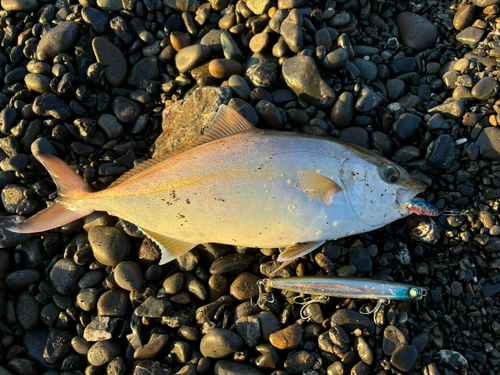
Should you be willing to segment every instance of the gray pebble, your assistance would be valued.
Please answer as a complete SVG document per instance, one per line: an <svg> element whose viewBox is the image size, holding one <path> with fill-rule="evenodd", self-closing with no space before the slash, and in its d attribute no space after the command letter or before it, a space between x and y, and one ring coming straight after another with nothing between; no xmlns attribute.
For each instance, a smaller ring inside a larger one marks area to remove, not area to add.
<svg viewBox="0 0 500 375"><path fill-rule="evenodd" d="M13 291L20 291L27 288L30 284L38 284L42 280L42 276L38 270L32 269L21 269L23 270L14 271L8 274L4 279L5 285L8 290Z"/></svg>
<svg viewBox="0 0 500 375"><path fill-rule="evenodd" d="M17 297L16 304L16 314L17 320L21 327L25 330L33 330L36 326L38 322L39 310L39 304L32 295L26 292Z"/></svg>
<svg viewBox="0 0 500 375"><path fill-rule="evenodd" d="M163 299L159 299L151 296L146 299L142 304L135 309L135 314L140 317L159 318L163 316L167 315L171 312L172 304L168 301Z"/></svg>
<svg viewBox="0 0 500 375"><path fill-rule="evenodd" d="M136 262L130 261L123 261L116 266L113 271L115 280L118 285L123 289L130 291L134 291L139 289L143 287L144 281L141 268Z"/></svg>
<svg viewBox="0 0 500 375"><path fill-rule="evenodd" d="M180 50L177 54L175 58L175 63L177 68L179 72L184 73L199 65L205 61L210 57L210 48L205 45L201 44L199 45L192 45L184 48Z"/></svg>
<svg viewBox="0 0 500 375"><path fill-rule="evenodd" d="M44 360L47 364L52 365L62 362L66 356L69 350L72 337L71 333L60 330L54 329L49 332L47 339L43 352L43 356Z"/></svg>
<svg viewBox="0 0 500 375"><path fill-rule="evenodd" d="M89 240L95 259L102 264L109 266L115 266L127 258L130 250L131 245L127 235L125 233L121 228L115 227L101 226L103 227L94 227L89 232Z"/></svg>
<svg viewBox="0 0 500 375"><path fill-rule="evenodd" d="M242 348L243 344L242 338L237 334L227 329L220 328L216 328L204 335L200 343L200 351L202 355L211 358L222 358L235 352Z"/></svg>
<svg viewBox="0 0 500 375"><path fill-rule="evenodd" d="M38 60L42 61L49 60L73 46L78 32L78 26L73 20L63 22L46 33L43 36L37 46L36 54Z"/></svg>
<svg viewBox="0 0 500 375"><path fill-rule="evenodd" d="M292 9L289 14L281 24L281 34L285 41L288 46L292 52L297 53L301 51L303 47L302 22L302 16L298 9Z"/></svg>
<svg viewBox="0 0 500 375"><path fill-rule="evenodd" d="M100 296L97 305L97 312L99 316L109 316L119 318L124 318L126 313L129 302L128 294L124 290L120 289L114 289L107 291Z"/></svg>
<svg viewBox="0 0 500 375"><path fill-rule="evenodd" d="M52 284L57 291L59 293L66 296L73 296L79 291L78 282L85 272L84 267L77 265L72 259L64 258L56 262L50 272L49 277Z"/></svg>
<svg viewBox="0 0 500 375"><path fill-rule="evenodd" d="M111 340L97 342L90 348L87 354L87 358L90 364L94 366L102 366L108 363L120 353L121 349L119 344Z"/></svg>

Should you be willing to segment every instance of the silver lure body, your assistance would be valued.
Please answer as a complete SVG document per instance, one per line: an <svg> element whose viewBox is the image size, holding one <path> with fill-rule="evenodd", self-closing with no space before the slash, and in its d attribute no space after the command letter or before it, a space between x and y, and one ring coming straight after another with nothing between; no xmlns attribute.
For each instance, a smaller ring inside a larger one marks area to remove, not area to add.
<svg viewBox="0 0 500 375"><path fill-rule="evenodd" d="M420 300L428 293L425 288L402 283L378 280L359 278L329 277L327 276L307 276L305 277L273 278L262 280L262 284L266 287L306 294L342 298L372 299L381 300Z"/></svg>

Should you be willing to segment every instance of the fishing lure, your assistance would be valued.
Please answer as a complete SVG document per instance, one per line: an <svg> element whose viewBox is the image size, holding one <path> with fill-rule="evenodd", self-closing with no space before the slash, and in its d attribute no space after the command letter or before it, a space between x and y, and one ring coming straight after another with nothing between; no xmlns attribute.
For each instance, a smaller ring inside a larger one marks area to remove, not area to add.
<svg viewBox="0 0 500 375"><path fill-rule="evenodd" d="M265 292L264 288L273 288L293 292L307 294L315 296L303 304L300 313L302 318L307 319L304 315L303 311L310 303L327 303L328 297L345 298L368 299L374 299L378 301L376 306L371 312L360 311L361 313L366 314L376 313L380 308L382 304L387 304L392 300L420 300L427 295L427 289L420 287L402 283L370 279L362 278L352 278L321 276L308 276L304 277L270 278L259 280L257 284L259 288L259 297L258 304L263 302Z"/></svg>
<svg viewBox="0 0 500 375"><path fill-rule="evenodd" d="M405 203L405 206L419 215L433 217L438 216L441 214L438 208L427 202L418 200L413 200Z"/></svg>

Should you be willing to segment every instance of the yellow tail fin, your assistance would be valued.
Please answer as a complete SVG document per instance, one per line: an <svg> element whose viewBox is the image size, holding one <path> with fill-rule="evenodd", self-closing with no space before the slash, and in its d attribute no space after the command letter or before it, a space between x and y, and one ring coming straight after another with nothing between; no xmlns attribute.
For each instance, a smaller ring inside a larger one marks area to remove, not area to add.
<svg viewBox="0 0 500 375"><path fill-rule="evenodd" d="M59 196L55 203L20 224L8 229L14 232L21 233L34 233L48 230L62 226L87 215L95 211L91 208L78 207L78 201L84 194L93 192L90 187L71 167L55 156L48 154L42 154L34 151L34 155L48 171L57 187Z"/></svg>

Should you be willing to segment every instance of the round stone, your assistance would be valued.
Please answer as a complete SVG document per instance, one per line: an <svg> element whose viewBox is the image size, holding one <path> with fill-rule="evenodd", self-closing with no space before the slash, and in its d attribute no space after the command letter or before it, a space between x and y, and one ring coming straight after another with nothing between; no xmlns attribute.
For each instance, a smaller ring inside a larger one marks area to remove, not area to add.
<svg viewBox="0 0 500 375"><path fill-rule="evenodd" d="M59 293L66 296L72 296L77 293L80 289L78 285L79 280L85 272L85 268L76 264L72 259L64 258L56 262L50 272L49 278L53 286L56 290Z"/></svg>
<svg viewBox="0 0 500 375"><path fill-rule="evenodd" d="M46 33L43 36L37 46L36 55L38 60L42 61L49 60L61 53L64 52L74 45L78 30L78 25L72 20L63 22Z"/></svg>
<svg viewBox="0 0 500 375"><path fill-rule="evenodd" d="M114 270L114 277L117 284L122 288L129 291L134 291L142 288L144 284L144 280L142 275L142 271L140 267L136 262L130 261L123 261L116 266Z"/></svg>
<svg viewBox="0 0 500 375"><path fill-rule="evenodd" d="M34 74L30 73L25 76L24 79L26 85L29 90L41 93L51 92L50 84L51 80L50 78L42 74Z"/></svg>
<svg viewBox="0 0 500 375"><path fill-rule="evenodd" d="M90 364L94 366L102 366L108 363L120 353L121 349L119 344L111 340L97 342L90 348L87 354L87 358Z"/></svg>
<svg viewBox="0 0 500 375"><path fill-rule="evenodd" d="M221 358L234 353L243 347L243 340L239 335L227 329L217 328L210 331L205 335L203 337L200 343L200 351L203 356L211 358Z"/></svg>
<svg viewBox="0 0 500 375"><path fill-rule="evenodd" d="M259 279L258 276L248 272L243 272L238 275L233 282L230 287L230 294L238 300L242 301L247 300L258 297L259 292L256 284Z"/></svg>
<svg viewBox="0 0 500 375"><path fill-rule="evenodd" d="M226 59L215 59L209 62L208 68L210 75L215 78L222 79L226 79L234 75L241 75L243 72L243 68L242 64L234 60Z"/></svg>
<svg viewBox="0 0 500 375"><path fill-rule="evenodd" d="M100 226L92 228L89 232L89 242L96 260L102 264L108 266L115 266L127 258L131 246L128 237L122 229L117 227Z"/></svg>
<svg viewBox="0 0 500 375"><path fill-rule="evenodd" d="M127 307L129 301L128 294L124 290L120 289L114 289L106 292L101 295L97 303L97 312L99 316L109 316L119 318L124 318L126 313Z"/></svg>

